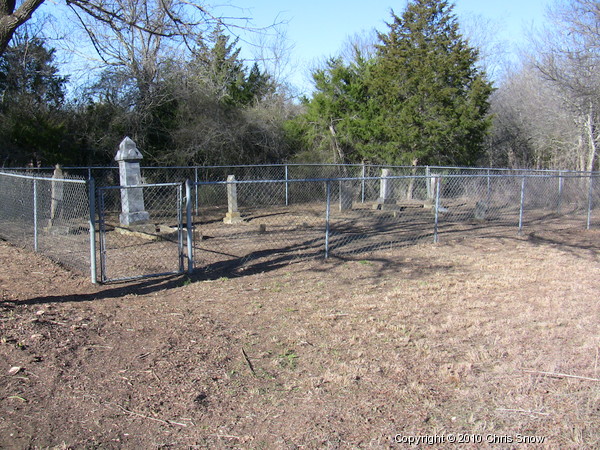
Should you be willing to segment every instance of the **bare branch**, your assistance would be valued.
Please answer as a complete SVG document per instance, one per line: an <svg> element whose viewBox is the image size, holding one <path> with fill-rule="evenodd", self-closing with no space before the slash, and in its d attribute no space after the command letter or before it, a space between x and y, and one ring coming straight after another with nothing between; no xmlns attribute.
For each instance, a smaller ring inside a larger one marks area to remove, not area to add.
<svg viewBox="0 0 600 450"><path fill-rule="evenodd" d="M25 0L15 12L14 10L15 4L14 0L0 0L0 54L3 53L18 27L22 25L31 18L32 14L40 7L44 0Z"/></svg>

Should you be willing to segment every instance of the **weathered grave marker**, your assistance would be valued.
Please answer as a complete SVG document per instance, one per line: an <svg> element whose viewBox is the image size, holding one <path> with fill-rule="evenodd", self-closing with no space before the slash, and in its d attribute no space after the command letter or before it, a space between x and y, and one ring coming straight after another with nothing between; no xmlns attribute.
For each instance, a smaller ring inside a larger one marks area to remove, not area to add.
<svg viewBox="0 0 600 450"><path fill-rule="evenodd" d="M139 187L133 188L129 188L126 186L140 186L142 183L140 162L143 157L141 153L137 148L136 143L127 136L120 144L115 159L119 163L120 185L125 187L121 189L121 207L120 221L121 225L128 226L134 224L142 224L148 222L149 218L149 213L145 210L143 192L143 188Z"/></svg>
<svg viewBox="0 0 600 450"><path fill-rule="evenodd" d="M339 181L339 207L340 211L344 211L352 209L353 199L353 191L351 182L347 181Z"/></svg>
<svg viewBox="0 0 600 450"><path fill-rule="evenodd" d="M441 175L436 173L428 173L427 184L427 200L432 203L436 201L435 200L437 193L437 181L439 177L441 181Z"/></svg>
<svg viewBox="0 0 600 450"><path fill-rule="evenodd" d="M380 194L378 199L373 207L375 209L383 209L384 205L389 205L397 203L391 198L391 183L389 178L390 174L390 169L382 169L381 173L380 184Z"/></svg>
<svg viewBox="0 0 600 450"><path fill-rule="evenodd" d="M236 180L234 175L229 175L227 178L227 189L228 211L223 221L224 223L228 224L232 224L239 223L243 221L238 210L237 193L237 189Z"/></svg>
<svg viewBox="0 0 600 450"><path fill-rule="evenodd" d="M53 226L56 220L61 218L63 212L64 190L64 174L60 165L61 164L56 164L53 174L51 185L51 208L49 226Z"/></svg>
<svg viewBox="0 0 600 450"><path fill-rule="evenodd" d="M488 206L486 202L482 201L477 201L476 204L474 214L475 219L481 221L486 220L487 210L488 212Z"/></svg>

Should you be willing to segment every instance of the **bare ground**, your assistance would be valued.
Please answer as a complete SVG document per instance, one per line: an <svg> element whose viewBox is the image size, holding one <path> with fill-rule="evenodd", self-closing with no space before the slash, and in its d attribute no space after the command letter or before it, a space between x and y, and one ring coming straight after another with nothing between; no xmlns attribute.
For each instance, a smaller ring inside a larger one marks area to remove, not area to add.
<svg viewBox="0 0 600 450"><path fill-rule="evenodd" d="M520 238L508 235L413 246L359 260L328 259L270 265L234 278L171 277L100 287L42 257L0 241L0 448L375 448L402 447L406 439L429 436L445 447L451 434L476 448L499 442L517 448L523 439L544 439L540 447L600 447L600 259L600 232L573 229L530 234Z"/></svg>

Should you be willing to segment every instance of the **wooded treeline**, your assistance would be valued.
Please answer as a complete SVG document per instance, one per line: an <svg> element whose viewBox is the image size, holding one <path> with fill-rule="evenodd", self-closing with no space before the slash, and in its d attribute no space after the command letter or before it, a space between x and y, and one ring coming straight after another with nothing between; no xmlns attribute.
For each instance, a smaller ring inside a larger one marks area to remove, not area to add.
<svg viewBox="0 0 600 450"><path fill-rule="evenodd" d="M539 33L517 65L493 82L488 78L475 38L463 33L451 3L443 0L410 0L400 15L392 12L386 30L367 42L352 41L348 50L328 59L312 71L314 89L310 97L294 98L284 80L279 79L260 61L248 63L239 56L243 44L233 36L231 24L211 14L207 5L187 2L154 2L150 0L80 0L68 3L104 65L99 75L84 85L72 86L67 96L68 77L60 75L55 51L41 32L34 33L26 20L15 26L9 43L0 54L0 157L4 166L45 165L110 165L118 144L126 134L135 140L149 165L210 165L271 163L289 161L318 162L357 162L416 165L433 164L597 170L598 119L600 112L600 82L597 68L600 56L600 0L565 0L550 12L550 26ZM9 18L16 17L25 4L0 0L0 38Z"/></svg>

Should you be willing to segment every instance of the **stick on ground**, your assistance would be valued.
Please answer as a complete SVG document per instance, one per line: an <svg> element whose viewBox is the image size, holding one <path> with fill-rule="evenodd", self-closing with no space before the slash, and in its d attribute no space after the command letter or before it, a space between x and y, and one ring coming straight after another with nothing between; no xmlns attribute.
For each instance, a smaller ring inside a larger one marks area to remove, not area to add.
<svg viewBox="0 0 600 450"><path fill-rule="evenodd" d="M242 353L246 362L248 365L253 375L256 375L254 368L243 347L242 348Z"/></svg>
<svg viewBox="0 0 600 450"><path fill-rule="evenodd" d="M542 375L559 378L571 378L583 380L600 382L600 379L598 378L587 377L568 374L549 372L530 370L523 370L523 372Z"/></svg>

